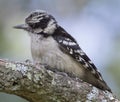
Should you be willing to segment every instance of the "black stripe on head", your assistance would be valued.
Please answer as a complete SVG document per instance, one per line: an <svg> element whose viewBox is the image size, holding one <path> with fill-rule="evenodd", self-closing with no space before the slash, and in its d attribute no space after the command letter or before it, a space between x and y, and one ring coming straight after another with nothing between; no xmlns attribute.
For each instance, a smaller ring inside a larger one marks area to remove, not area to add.
<svg viewBox="0 0 120 102"><path fill-rule="evenodd" d="M39 22L33 23L35 22L31 23L27 22L29 23L27 23L30 27L34 29L39 28L43 29L46 28L50 20L50 18L48 17L40 17L42 18Z"/></svg>
<svg viewBox="0 0 120 102"><path fill-rule="evenodd" d="M25 20L26 23L33 29L39 28L44 29L48 26L49 21L54 20L56 22L55 18L51 15L46 13L47 12L34 11L36 12L31 13Z"/></svg>

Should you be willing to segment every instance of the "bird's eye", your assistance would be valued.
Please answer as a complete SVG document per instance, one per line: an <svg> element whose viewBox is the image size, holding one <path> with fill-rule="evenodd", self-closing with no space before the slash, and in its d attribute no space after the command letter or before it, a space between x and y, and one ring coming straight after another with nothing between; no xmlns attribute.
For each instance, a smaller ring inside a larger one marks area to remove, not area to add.
<svg viewBox="0 0 120 102"><path fill-rule="evenodd" d="M34 28L34 24L30 23L28 25L33 28Z"/></svg>

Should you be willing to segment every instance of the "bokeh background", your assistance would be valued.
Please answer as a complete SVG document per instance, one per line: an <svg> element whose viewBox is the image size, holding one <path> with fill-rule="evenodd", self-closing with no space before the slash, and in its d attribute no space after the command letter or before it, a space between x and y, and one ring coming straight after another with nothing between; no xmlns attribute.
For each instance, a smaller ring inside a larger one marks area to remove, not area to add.
<svg viewBox="0 0 120 102"><path fill-rule="evenodd" d="M17 61L24 61L27 59L31 59L30 48L30 39L27 33L27 32L19 30L13 29L13 26L19 24L24 23L24 20L27 15L32 11L39 9L45 10L54 16L60 25L68 31L78 42L81 47L87 54L95 64L102 74L105 80L111 88L114 94L120 99L120 0L0 0L0 58L12 60ZM15 96L2 93L0 93L0 102L27 102L27 101Z"/></svg>

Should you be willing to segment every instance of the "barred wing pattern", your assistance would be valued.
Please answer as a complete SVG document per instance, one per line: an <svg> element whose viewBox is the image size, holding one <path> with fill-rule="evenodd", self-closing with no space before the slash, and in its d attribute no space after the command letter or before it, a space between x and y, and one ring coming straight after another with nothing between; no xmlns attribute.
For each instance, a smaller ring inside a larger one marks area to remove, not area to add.
<svg viewBox="0 0 120 102"><path fill-rule="evenodd" d="M111 93L111 90L107 85L105 81L103 79L101 75L94 64L92 62L89 58L83 51L79 46L75 39L69 34L61 27L59 26L55 31L53 35L53 38L58 42L60 46L59 46L61 50L68 54L83 66L84 69L85 67L86 71L88 71L97 79L104 85L102 86L106 86L108 88L105 90L109 90ZM102 89L103 87L102 88L99 84L98 87Z"/></svg>

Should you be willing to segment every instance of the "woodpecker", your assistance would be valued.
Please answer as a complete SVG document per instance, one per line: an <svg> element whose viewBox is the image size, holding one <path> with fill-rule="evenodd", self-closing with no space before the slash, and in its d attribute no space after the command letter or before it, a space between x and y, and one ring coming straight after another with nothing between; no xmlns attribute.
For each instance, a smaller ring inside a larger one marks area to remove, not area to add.
<svg viewBox="0 0 120 102"><path fill-rule="evenodd" d="M61 71L68 73L83 80L84 81L89 83L98 88L102 90L111 92L111 90L103 79L102 76L95 66L86 54L80 47L76 40L65 30L60 26L52 15L47 13L46 11L38 10L35 11L29 14L25 20L25 24L14 26L14 28L26 30L30 36L31 40L31 52L34 64L35 63L39 63L46 64L50 66L50 68L56 68Z"/></svg>

